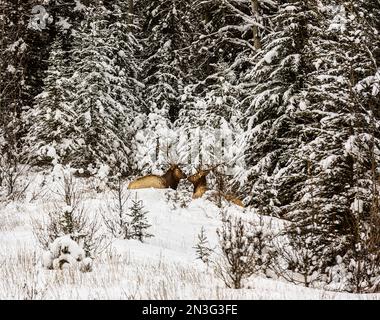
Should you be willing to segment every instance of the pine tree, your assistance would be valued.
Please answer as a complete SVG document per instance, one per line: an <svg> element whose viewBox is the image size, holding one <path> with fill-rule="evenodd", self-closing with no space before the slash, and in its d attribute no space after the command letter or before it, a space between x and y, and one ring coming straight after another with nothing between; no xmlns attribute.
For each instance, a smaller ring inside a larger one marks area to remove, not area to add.
<svg viewBox="0 0 380 320"><path fill-rule="evenodd" d="M77 151L74 156L73 164L91 172L103 163L109 166L113 171L118 170L124 173L131 171L132 139L133 133L141 123L141 110L138 96L135 92L135 87L138 82L134 77L137 73L133 57L130 64L126 63L133 53L132 49L135 44L132 35L123 36L123 30L129 26L123 22L118 21L113 24L109 23L109 12L102 6L89 7L88 18L82 23L80 28L74 37L72 54L73 64L73 74L72 79L76 87L75 91L77 98L74 105L78 117L75 123L81 133L76 137Z"/></svg>
<svg viewBox="0 0 380 320"><path fill-rule="evenodd" d="M248 147L246 151L247 159L250 168L245 190L250 193L251 203L263 213L282 216L292 220L301 231L300 235L313 242L312 256L326 264L319 266L321 272L337 255L347 249L348 237L353 228L348 204L350 195L346 191L346 185L350 183L350 161L345 157L343 147L349 128L346 122L347 116L342 111L349 106L344 105L346 91L339 84L341 79L335 71L324 69L328 63L334 64L334 59L324 57L332 43L322 30L326 27L326 19L315 1L295 1L291 3L280 4L277 12L272 20L274 31L262 39L262 48L253 59L257 62L245 79L247 87L252 87L247 97L243 100L248 120L246 124ZM330 169L337 159L345 159L342 163ZM342 92L344 98L340 99L336 92ZM313 201L309 201L311 193ZM322 67L322 61L327 62Z"/></svg>
<svg viewBox="0 0 380 320"><path fill-rule="evenodd" d="M237 107L241 92L237 86L240 76L245 67L245 58L248 50L250 51L252 37L240 27L245 23L240 14L250 14L249 2L245 1L232 5L224 1L196 1L193 9L199 20L197 34L192 43L187 54L191 63L192 82L184 88L184 93L181 97L181 111L176 125L180 130L180 135L186 137L186 147L179 146L180 160L186 160L196 166L203 163L214 163L225 162L230 169L234 167L237 172L243 165L239 162L241 146L241 127L239 123L242 116L240 111Z"/></svg>
<svg viewBox="0 0 380 320"><path fill-rule="evenodd" d="M200 233L198 235L198 241L195 247L194 247L196 251L197 257L197 259L199 259L203 262L207 264L209 263L209 259L212 252L212 248L209 248L207 236L206 236L204 227L202 226Z"/></svg>
<svg viewBox="0 0 380 320"><path fill-rule="evenodd" d="M156 171L165 163L173 161L179 161L177 151L177 140L182 138L173 123L178 119L181 106L180 98L185 86L189 81L190 65L188 48L191 43L194 30L196 26L190 1L169 0L171 1L156 0L152 1L141 1L136 4L136 11L139 17L142 30L139 34L143 47L142 59L143 81L145 86L144 99L147 103L148 115L144 128L136 137L136 142L138 146L137 155L140 169L145 172Z"/></svg>
<svg viewBox="0 0 380 320"><path fill-rule="evenodd" d="M303 237L312 241L311 254L316 257L318 272L324 272L326 266L333 265L337 255L344 255L360 236L355 222L365 220L372 197L371 158L377 163L378 137L375 128L379 119L371 113L370 103L359 97L357 90L363 84L360 80L375 73L366 46L370 48L362 34L360 21L347 4L318 7L314 1L295 2L281 5L272 22L275 28L274 32L263 38L263 49L253 58L258 62L245 79L253 79L248 85L253 89L243 101L243 106L247 106L247 136L249 147L246 154L250 169L246 191L251 193L251 203L265 213L284 216L294 222ZM359 215L353 208L358 203L362 203Z"/></svg>
<svg viewBox="0 0 380 320"><path fill-rule="evenodd" d="M373 169L379 161L378 152L380 144L378 132L375 128L379 126L379 116L373 113L372 98L365 91L363 84L375 71L371 50L365 30L367 26L361 22L361 13L351 9L352 2L342 4L335 9L325 11L325 20L327 30L318 42L318 49L310 63L314 68L309 72L306 100L306 113L312 118L317 120L312 129L299 131L304 134L308 134L311 139L304 153L309 154L313 164L313 174L319 188L315 194L318 214L316 219L319 229L319 244L331 244L323 247L321 260L328 265L333 264L337 255L343 255L353 247L357 247L357 242L363 241L363 229L371 217L372 200L375 196L376 174ZM304 206L296 205L300 209L292 218L305 223L310 215L304 211ZM304 198L308 192L303 187L298 194ZM304 185L309 183L308 179Z"/></svg>
<svg viewBox="0 0 380 320"><path fill-rule="evenodd" d="M144 206L142 201L137 199L137 195L136 197L132 202L132 206L129 208L130 210L129 216L131 217L130 226L132 234L132 238L136 239L142 242L146 238L153 237L153 235L149 233L148 233L147 229L152 226L147 222L146 214L149 212L145 211Z"/></svg>
<svg viewBox="0 0 380 320"><path fill-rule="evenodd" d="M218 72L219 63L226 63L228 70L231 66L239 72L243 72L250 63L247 59L251 52L257 52L255 46L268 31L266 27L268 20L267 16L272 13L275 6L275 1L260 1L244 0L240 1L222 0L197 0L194 5L194 9L201 18L199 25L201 34L198 38L194 39L193 48L196 62L193 67L198 78L204 79ZM211 76L208 81L212 81Z"/></svg>
<svg viewBox="0 0 380 320"><path fill-rule="evenodd" d="M348 168L346 176L350 179L345 185L344 195L347 200L343 203L349 223L348 244L342 254L343 262L348 273L349 291L360 292L377 290L375 284L379 276L379 270L373 267L377 264L379 256L374 249L379 240L378 233L378 211L376 207L378 196L377 184L380 143L379 127L380 115L375 107L379 102L378 92L379 80L377 79L379 58L378 46L379 40L377 36L379 23L378 15L370 13L367 9L380 9L379 4L363 1L356 3L345 1L339 5L339 12L332 12L332 26L331 31L336 38L335 46L329 48L329 54L333 56L335 61L340 61L339 67L331 66L332 70L341 77L341 86L336 86L341 98L341 105L348 107L340 121L339 126L348 128L340 134L342 144L345 148L341 152L342 156L339 164L335 164L338 168L345 164ZM343 182L339 179L336 184Z"/></svg>
<svg viewBox="0 0 380 320"><path fill-rule="evenodd" d="M221 211L223 225L217 230L218 240L221 255L219 261L214 256L211 260L217 276L222 279L228 287L238 289L242 288L243 280L255 274L265 274L271 266L275 254L272 245L273 235L268 232L267 227L261 219L259 223L253 222L248 222L241 218L231 215L224 211Z"/></svg>
<svg viewBox="0 0 380 320"><path fill-rule="evenodd" d="M21 116L24 109L29 108L34 94L38 93L40 89L34 81L41 82L41 76L40 69L44 64L42 60L38 61L37 65L31 66L30 62L35 56L34 50L40 39L47 35L45 32L37 33L27 27L29 16L33 6L31 1L0 1L0 30L1 34L0 49L0 69L2 76L0 80L0 135L2 143L1 148L1 152L11 158L20 153L21 139L24 133ZM40 50L40 57L45 54L45 50Z"/></svg>
<svg viewBox="0 0 380 320"><path fill-rule="evenodd" d="M299 133L296 127L295 112L303 103L300 95L304 92L305 77L308 69L305 53L308 45L309 32L316 20L316 13L312 10L308 1L282 4L272 19L274 30L262 39L262 49L250 59L256 62L249 72L244 76L242 86L248 89L242 103L244 109L246 137L248 144L245 151L247 164L249 168L245 190L249 195L250 203L266 213L279 215L282 206L292 203L294 194L300 186L304 176L301 171L306 171L305 163L295 157L296 151L300 148ZM305 119L299 119L301 126L309 120Z"/></svg>
<svg viewBox="0 0 380 320"><path fill-rule="evenodd" d="M219 75L215 84L211 85L200 94L196 93L197 85L188 86L182 98L182 109L180 113L179 119L176 124L180 136L185 137L187 143L178 146L178 152L182 161L187 161L196 166L204 164L220 163L225 162L229 168L236 167L241 147L237 142L242 132L239 122L241 121L241 115L239 111L236 107L238 103L238 94L234 86L229 81L234 79L234 73L227 75Z"/></svg>
<svg viewBox="0 0 380 320"><path fill-rule="evenodd" d="M70 67L71 63L62 48L62 39L58 36L52 46L49 61L49 66L44 82L44 91L35 98L35 103L32 110L28 114L31 125L28 135L28 144L35 147L36 155L44 162L53 160L65 164L71 162L71 156L75 147L76 138L79 133L74 124L77 118L77 114L73 105L76 98L74 85L70 78Z"/></svg>
<svg viewBox="0 0 380 320"><path fill-rule="evenodd" d="M144 15L144 21L142 33L142 37L144 37L144 60L143 64L144 74L144 82L146 86L145 98L149 102L149 111L161 116L163 121L168 120L172 123L178 118L179 97L180 97L187 79L186 75L187 71L188 63L186 55L181 55L181 50L188 46L191 42L193 26L190 12L191 2L187 0L183 1L172 0L168 1L160 0L154 0L147 3L143 1L139 4Z"/></svg>

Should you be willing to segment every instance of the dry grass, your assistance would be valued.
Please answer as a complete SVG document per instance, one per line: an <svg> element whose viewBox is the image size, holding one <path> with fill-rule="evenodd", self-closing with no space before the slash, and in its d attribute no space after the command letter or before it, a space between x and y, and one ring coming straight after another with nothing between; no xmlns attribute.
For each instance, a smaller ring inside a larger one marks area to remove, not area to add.
<svg viewBox="0 0 380 320"><path fill-rule="evenodd" d="M24 226L24 222L22 221L17 217L11 214L3 213L1 214L0 215L0 232L9 232L13 231L17 228L23 226Z"/></svg>
<svg viewBox="0 0 380 320"><path fill-rule="evenodd" d="M58 271L46 270L41 267L40 261L41 251L31 246L21 245L17 249L1 245L0 292L0 299L186 299L190 298L203 299L213 298L218 299L228 298L230 296L222 292L217 286L213 289L204 286L205 283L215 282L211 275L192 268L173 263L167 263L162 260L154 262L136 260L128 254L119 255L109 250L94 262L94 270L90 273L82 273L77 270L66 270Z"/></svg>
<svg viewBox="0 0 380 320"><path fill-rule="evenodd" d="M135 258L128 253L120 255L108 249L99 259L95 260L93 273L82 273L77 270L66 270L58 271L46 270L41 267L39 259L41 251L32 246L21 245L15 250L4 245L0 246L2 253L0 257L0 299L156 299L258 299L296 299L300 297L315 299L340 299L345 296L335 293L315 290L312 296L309 289L298 287L296 291L288 293L289 285L282 283L277 283L253 282L252 289L246 289L238 290L228 289L210 273L196 267L186 266L176 263L169 263L162 259L154 262ZM376 296L363 296L355 295L350 298L376 299Z"/></svg>
<svg viewBox="0 0 380 320"><path fill-rule="evenodd" d="M226 289L221 280L217 279L212 271L199 264L179 260L175 262L162 255L155 259L134 254L127 251L123 253L117 252L115 248L110 248L103 252L94 260L93 271L88 273L82 273L78 270L47 270L42 268L41 261L42 251L33 236L28 214L32 214L37 218L43 218L43 204L34 203L24 207L11 206L6 208L0 208L0 299L144 299L215 299L219 300L230 299L342 299L380 299L380 295L349 295L310 289L287 284L282 282L255 278L249 280L249 289ZM185 252L189 249L184 242L173 243L167 240L163 241L159 240L155 242L158 251L161 243L161 249L170 248L169 252ZM127 240L124 245L129 246Z"/></svg>

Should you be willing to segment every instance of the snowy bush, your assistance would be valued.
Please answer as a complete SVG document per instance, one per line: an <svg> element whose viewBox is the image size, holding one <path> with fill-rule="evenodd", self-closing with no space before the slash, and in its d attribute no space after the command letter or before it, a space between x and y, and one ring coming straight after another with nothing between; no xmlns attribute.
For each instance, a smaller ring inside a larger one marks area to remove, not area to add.
<svg viewBox="0 0 380 320"><path fill-rule="evenodd" d="M0 144L0 200L2 199L17 200L24 196L24 194L29 185L30 182L25 181L24 177L29 167L28 165L29 159L22 159L16 152L11 150L7 152L2 152L1 149L2 146Z"/></svg>
<svg viewBox="0 0 380 320"><path fill-rule="evenodd" d="M175 151L176 141L180 138L177 132L169 128L168 120L164 118L160 115L155 113L151 113L147 116L145 128L141 130L137 131L135 138L136 148L135 152L136 160L136 164L139 170L144 174L159 171L162 165L168 162L171 158L175 156Z"/></svg>
<svg viewBox="0 0 380 320"><path fill-rule="evenodd" d="M243 202L238 195L238 185L234 182L232 173L234 171L223 163L220 163L217 168L213 170L213 174L209 176L209 185L212 186L212 190L205 192L205 198L212 202L217 206L221 208L232 203L239 205Z"/></svg>
<svg viewBox="0 0 380 320"><path fill-rule="evenodd" d="M83 207L79 208L67 206L61 209L57 204L55 208L47 213L47 217L41 221L33 220L33 231L36 237L43 248L48 248L50 243L61 236L68 235L74 240L82 244L87 256L92 256L99 252L103 251L108 245L106 238L99 230L100 224L98 219L96 216L91 219Z"/></svg>
<svg viewBox="0 0 380 320"><path fill-rule="evenodd" d="M87 256L91 256L105 249L108 245L106 238L100 231L100 223L97 216L90 217L82 203L81 192L76 186L74 178L71 174L68 175L64 174L62 184L57 193L62 200L62 204L58 202L54 203L53 208L48 208L46 216L42 221L33 220L33 231L36 237L44 249L48 248L50 243L61 236L68 235L75 241L81 244Z"/></svg>
<svg viewBox="0 0 380 320"><path fill-rule="evenodd" d="M342 257L337 257L336 264L328 269L329 279L328 289L339 290L343 290L356 293L367 293L380 292L380 218L377 204L372 212L372 219L368 222L361 221L361 223L357 223L359 233L352 248L345 253Z"/></svg>
<svg viewBox="0 0 380 320"><path fill-rule="evenodd" d="M112 181L115 177L110 175L110 167L106 165L100 165L99 169L94 170L91 176L87 177L86 182L87 187L92 191L95 191L96 193L100 193L105 191L110 184L111 184L112 187ZM85 170L79 170L76 174L80 176L84 174Z"/></svg>
<svg viewBox="0 0 380 320"><path fill-rule="evenodd" d="M247 278L255 274L266 274L274 260L276 252L272 244L272 235L265 227L262 221L259 223L245 221L240 217L235 217L231 215L226 215L223 211L223 226L217 230L219 245L219 251L211 258L211 262L214 267L215 272L218 277L223 280L227 287L238 289L242 287L242 281Z"/></svg>
<svg viewBox="0 0 380 320"><path fill-rule="evenodd" d="M190 202L191 202L191 198L190 193L186 190L176 190L168 189L165 193L165 199L167 203L172 210L175 210L179 208L187 208Z"/></svg>
<svg viewBox="0 0 380 320"><path fill-rule="evenodd" d="M359 255L353 251L349 251L344 257L337 256L337 263L333 266L327 269L329 277L328 283L324 288L328 290L341 291L346 291L356 293L373 293L380 292L380 269L379 256L375 254L370 254L365 256ZM354 257L356 254L356 260Z"/></svg>
<svg viewBox="0 0 380 320"><path fill-rule="evenodd" d="M132 233L129 220L128 209L128 204L129 194L126 190L124 185L120 179L118 179L115 190L112 191L112 198L107 204L106 212L102 214L103 220L106 227L113 237L125 239L130 239Z"/></svg>
<svg viewBox="0 0 380 320"><path fill-rule="evenodd" d="M290 226L286 232L287 241L277 243L277 260L275 266L276 274L281 278L283 278L288 281L295 284L301 284L307 287L309 287L322 280L321 268L323 261L319 259L316 253L316 244L313 237L308 233L303 233L301 229Z"/></svg>
<svg viewBox="0 0 380 320"><path fill-rule="evenodd" d="M44 252L43 259L43 266L48 269L53 270L59 270L71 268L76 268L83 272L88 272L92 271L92 259L86 256L84 249L68 235L56 238L49 246L49 251Z"/></svg>
<svg viewBox="0 0 380 320"><path fill-rule="evenodd" d="M330 247L320 243L320 239L321 233L317 227L317 224L307 225L291 223L284 231L281 239L286 241L279 241L276 245L278 254L276 259L275 268L277 276L295 284L337 291L346 291L356 293L366 293L379 292L380 288L380 253L379 249L380 241L380 221L376 213L370 222L352 216L355 233L350 238L351 243L349 249L344 251L342 255L336 255L334 260L330 261L326 259L326 253L330 253ZM347 243L347 241L341 243Z"/></svg>

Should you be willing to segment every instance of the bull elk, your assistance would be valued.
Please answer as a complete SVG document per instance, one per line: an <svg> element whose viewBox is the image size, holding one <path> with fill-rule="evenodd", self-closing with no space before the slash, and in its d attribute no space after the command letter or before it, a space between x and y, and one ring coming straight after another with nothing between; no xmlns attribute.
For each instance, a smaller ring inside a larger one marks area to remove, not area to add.
<svg viewBox="0 0 380 320"><path fill-rule="evenodd" d="M181 170L177 164L171 164L167 172L163 175L148 175L137 179L133 181L128 185L128 189L137 189L152 188L163 189L170 188L176 190L179 183L181 179L186 179L186 174Z"/></svg>
<svg viewBox="0 0 380 320"><path fill-rule="evenodd" d="M202 197L205 192L211 190L207 187L207 183L206 178L209 173L217 167L218 166L214 166L214 167L204 170L203 171L200 167L195 174L188 177L187 180L191 182L192 183L194 187L193 194L192 198L195 199ZM242 201L235 196L233 195L220 192L220 195L224 198L229 202L231 202L239 206L244 207L244 205Z"/></svg>

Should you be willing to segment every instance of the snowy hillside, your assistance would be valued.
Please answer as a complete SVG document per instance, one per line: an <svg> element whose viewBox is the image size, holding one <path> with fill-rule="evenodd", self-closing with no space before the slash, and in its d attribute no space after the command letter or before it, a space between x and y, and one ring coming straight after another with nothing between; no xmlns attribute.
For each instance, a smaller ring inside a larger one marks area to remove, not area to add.
<svg viewBox="0 0 380 320"><path fill-rule="evenodd" d="M59 198L54 191L55 182L39 174L34 174L32 182L27 190L25 199L0 205L0 299L380 299L380 295L359 295L339 293L306 288L260 277L252 277L245 282L244 289L227 289L223 282L216 277L210 267L197 260L194 247L200 230L204 227L211 246L216 245L217 239L215 230L220 226L220 209L206 199L192 200L188 199L188 208L173 208L173 203L167 200L167 194L175 191L149 189L132 191L130 199L137 197L142 200L148 213L148 222L152 225L149 231L155 236L147 239L142 243L136 240L113 240L111 245L94 259L92 272L84 273L74 269L48 270L42 266L43 251L33 234L32 225L35 220L45 220L48 208ZM80 180L84 191L83 204L88 215L93 219L99 211L105 212L105 204L112 198L108 189L97 194L88 180ZM251 219L257 219L256 215L250 210L231 205L230 212ZM281 228L283 222L273 219L272 228ZM105 233L104 224L101 223L100 230Z"/></svg>

